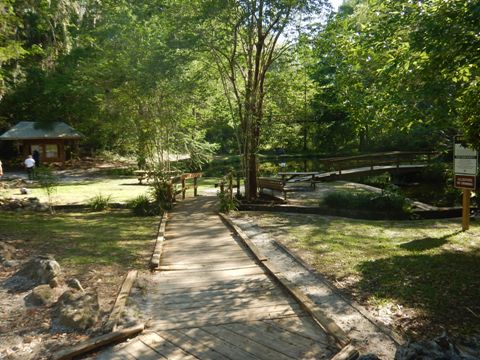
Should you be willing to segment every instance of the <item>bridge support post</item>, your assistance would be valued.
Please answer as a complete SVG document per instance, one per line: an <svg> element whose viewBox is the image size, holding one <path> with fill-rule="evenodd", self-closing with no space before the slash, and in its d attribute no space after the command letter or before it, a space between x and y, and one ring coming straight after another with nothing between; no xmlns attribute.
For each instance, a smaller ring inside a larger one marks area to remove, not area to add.
<svg viewBox="0 0 480 360"><path fill-rule="evenodd" d="M470 221L470 190L466 189L463 189L462 213L462 231L465 231L469 229Z"/></svg>

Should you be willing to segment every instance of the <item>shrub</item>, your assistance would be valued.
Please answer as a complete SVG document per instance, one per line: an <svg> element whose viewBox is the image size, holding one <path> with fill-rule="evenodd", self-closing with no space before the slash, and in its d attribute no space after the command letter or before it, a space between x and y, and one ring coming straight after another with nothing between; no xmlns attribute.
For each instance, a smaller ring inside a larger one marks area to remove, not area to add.
<svg viewBox="0 0 480 360"><path fill-rule="evenodd" d="M324 204L331 208L340 209L365 210L370 210L382 212L401 213L406 214L410 214L410 205L407 199L399 193L394 191L384 191L381 193L363 192L355 193L344 191L329 193L324 199Z"/></svg>
<svg viewBox="0 0 480 360"><path fill-rule="evenodd" d="M149 196L145 195L140 195L135 198L131 200L127 203L127 207L132 210L133 213L138 216L150 216L159 215L161 212L161 208L157 202L150 200Z"/></svg>
<svg viewBox="0 0 480 360"><path fill-rule="evenodd" d="M370 176L363 179L362 183L372 186L380 188L385 188L391 184L391 177L390 173L386 172L385 173L375 176Z"/></svg>
<svg viewBox="0 0 480 360"><path fill-rule="evenodd" d="M229 213L229 212L237 209L238 205L238 203L235 197L230 197L228 192L224 191L220 191L216 193L219 198L220 202L219 211L225 213Z"/></svg>
<svg viewBox="0 0 480 360"><path fill-rule="evenodd" d="M87 204L92 211L102 211L108 209L109 204L111 200L111 195L105 195L99 194L88 200Z"/></svg>
<svg viewBox="0 0 480 360"><path fill-rule="evenodd" d="M40 186L45 192L48 198L48 205L51 213L53 213L53 195L56 191L59 184L59 179L49 167L42 166L37 169L35 169L36 177Z"/></svg>
<svg viewBox="0 0 480 360"><path fill-rule="evenodd" d="M453 172L451 164L443 163L433 163L424 168L421 173L421 179L426 182L433 183L444 183L448 181L453 179Z"/></svg>

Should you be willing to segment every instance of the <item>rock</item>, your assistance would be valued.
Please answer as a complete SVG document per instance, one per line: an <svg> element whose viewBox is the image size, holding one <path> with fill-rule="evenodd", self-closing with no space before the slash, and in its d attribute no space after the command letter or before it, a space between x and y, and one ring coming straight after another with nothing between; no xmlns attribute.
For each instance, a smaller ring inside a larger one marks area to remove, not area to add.
<svg viewBox="0 0 480 360"><path fill-rule="evenodd" d="M356 360L380 360L380 358L373 354L365 354L367 355L363 355L357 358L359 359Z"/></svg>
<svg viewBox="0 0 480 360"><path fill-rule="evenodd" d="M8 268L15 267L18 265L18 261L12 260L7 260L3 262L4 267Z"/></svg>
<svg viewBox="0 0 480 360"><path fill-rule="evenodd" d="M417 342L409 342L403 346L399 347L395 355L395 360L471 360L478 359L478 355L480 352L478 345L472 347L470 342L467 351L465 346L460 345L457 347L455 343L448 338L446 334L443 335L433 340L428 340Z"/></svg>
<svg viewBox="0 0 480 360"><path fill-rule="evenodd" d="M58 277L54 277L56 278L51 279L49 283L50 288L54 288L59 287L59 281Z"/></svg>
<svg viewBox="0 0 480 360"><path fill-rule="evenodd" d="M43 284L48 284L59 276L61 272L60 266L53 257L45 256L38 256L25 263L20 270L9 279L7 280L6 285L13 291L17 291L28 290L36 286Z"/></svg>
<svg viewBox="0 0 480 360"><path fill-rule="evenodd" d="M83 292L85 291L81 284L79 280L75 278L74 278L67 281L67 286L73 289L79 290Z"/></svg>
<svg viewBox="0 0 480 360"><path fill-rule="evenodd" d="M24 188L20 188L20 194L25 195L29 193L30 191L26 188L22 187Z"/></svg>
<svg viewBox="0 0 480 360"><path fill-rule="evenodd" d="M31 293L27 296L25 300L26 300L27 304L35 306L47 306L51 305L55 302L55 298L56 292L48 285L39 285L33 289Z"/></svg>
<svg viewBox="0 0 480 360"><path fill-rule="evenodd" d="M62 294L57 302L56 316L59 326L77 330L85 330L90 327L91 327L98 321L100 309L98 298L98 294L95 292L83 292L71 290L68 290Z"/></svg>
<svg viewBox="0 0 480 360"><path fill-rule="evenodd" d="M12 260L15 252L15 247L13 247L13 246L3 242L0 242L0 262L3 262L8 260Z"/></svg>

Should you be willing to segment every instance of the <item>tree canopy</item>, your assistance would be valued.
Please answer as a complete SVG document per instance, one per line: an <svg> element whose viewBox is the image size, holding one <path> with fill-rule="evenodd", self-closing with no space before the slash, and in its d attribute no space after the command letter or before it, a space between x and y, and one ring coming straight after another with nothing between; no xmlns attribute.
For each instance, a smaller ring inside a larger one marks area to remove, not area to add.
<svg viewBox="0 0 480 360"><path fill-rule="evenodd" d="M282 148L294 152L336 153L385 149L433 149L450 144L453 135L462 132L473 146L480 148L480 72L480 5L477 1L409 0L347 0L336 14L322 0L200 0L196 1L136 0L99 1L95 0L3 0L0 9L0 131L19 121L35 120L45 124L64 120L88 136L83 147L96 151L104 149L136 156L140 166L147 166L147 158L167 158L170 153L188 153L201 162L204 154L214 151L242 154L249 197L256 196L257 156L259 152Z"/></svg>

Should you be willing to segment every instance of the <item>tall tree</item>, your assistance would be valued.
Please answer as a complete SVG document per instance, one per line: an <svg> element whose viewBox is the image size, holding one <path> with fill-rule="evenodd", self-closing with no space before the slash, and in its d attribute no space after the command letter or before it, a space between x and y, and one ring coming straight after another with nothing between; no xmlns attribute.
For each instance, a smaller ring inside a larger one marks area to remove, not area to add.
<svg viewBox="0 0 480 360"><path fill-rule="evenodd" d="M204 48L209 51L214 60L225 89L225 93L238 119L239 142L245 171L247 199L257 198L257 154L259 149L261 129L264 124L264 106L267 75L275 61L284 54L290 46L293 35L288 33L295 21L299 21L301 17L313 14L320 16L324 1L318 0L235 0L225 1L212 0L200 2L201 15L194 20L200 26L196 30L200 34L199 38Z"/></svg>

